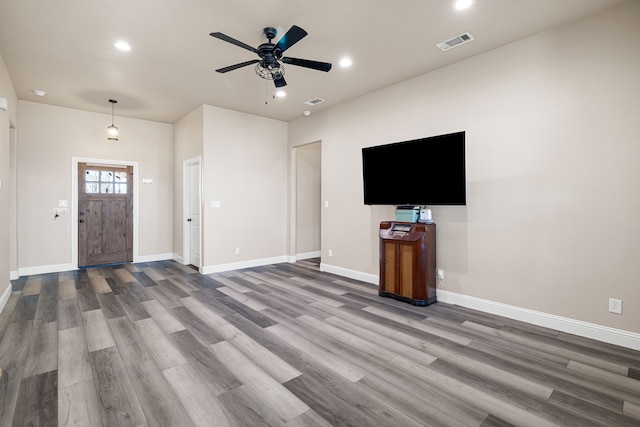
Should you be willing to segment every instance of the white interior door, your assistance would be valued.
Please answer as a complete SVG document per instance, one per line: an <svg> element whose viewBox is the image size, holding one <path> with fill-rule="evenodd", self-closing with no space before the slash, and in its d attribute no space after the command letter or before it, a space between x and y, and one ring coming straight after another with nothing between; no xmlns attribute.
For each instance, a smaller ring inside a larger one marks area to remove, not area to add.
<svg viewBox="0 0 640 427"><path fill-rule="evenodd" d="M188 219L189 247L189 259L191 264L197 267L200 267L200 195L200 165L198 163L190 165L188 174L189 184Z"/></svg>

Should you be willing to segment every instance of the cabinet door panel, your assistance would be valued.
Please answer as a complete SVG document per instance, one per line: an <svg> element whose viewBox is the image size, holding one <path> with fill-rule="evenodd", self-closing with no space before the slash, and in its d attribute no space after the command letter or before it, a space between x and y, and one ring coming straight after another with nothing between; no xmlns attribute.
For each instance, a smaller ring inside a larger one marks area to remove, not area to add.
<svg viewBox="0 0 640 427"><path fill-rule="evenodd" d="M399 295L410 298L413 298L414 277L413 276L414 265L413 258L414 254L413 247L408 244L399 244L400 254L399 270L400 278Z"/></svg>

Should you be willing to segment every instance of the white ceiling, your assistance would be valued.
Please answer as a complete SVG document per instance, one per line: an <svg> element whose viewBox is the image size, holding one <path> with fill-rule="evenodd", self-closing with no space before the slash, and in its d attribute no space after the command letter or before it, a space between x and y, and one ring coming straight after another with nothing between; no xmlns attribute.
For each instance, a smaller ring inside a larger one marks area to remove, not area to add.
<svg viewBox="0 0 640 427"><path fill-rule="evenodd" d="M117 98L116 115L172 123L202 104L206 104L287 121L300 117L304 110L316 111L501 46L560 24L579 19L625 0L476 0L470 9L460 12L452 8L453 0L326 0L319 2L292 0L186 0L118 0L98 1L76 0L1 0L0 5L0 51L20 99L107 114L112 113L108 98ZM331 62L334 68L328 73L292 66L286 66L287 98L273 99L273 84L257 77L251 65L222 75L214 69L257 58L254 53L209 36L210 32L219 31L252 46L266 42L261 29L267 26L276 27L282 36L295 23L310 34L287 51L285 56ZM477 40L444 53L434 44L469 31ZM122 38L133 46L130 52L117 51L112 44ZM344 70L336 63L345 55L352 57L354 65ZM318 97L327 101L314 107L304 106L304 101ZM42 98L32 93L35 88L48 93Z"/></svg>

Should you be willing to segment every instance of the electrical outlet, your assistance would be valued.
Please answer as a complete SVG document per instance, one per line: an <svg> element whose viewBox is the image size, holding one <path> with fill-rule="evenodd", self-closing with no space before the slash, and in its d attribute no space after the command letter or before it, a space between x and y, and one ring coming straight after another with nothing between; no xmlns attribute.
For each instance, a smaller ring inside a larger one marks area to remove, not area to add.
<svg viewBox="0 0 640 427"><path fill-rule="evenodd" d="M617 314L622 314L622 300L619 299L609 298L609 312Z"/></svg>
<svg viewBox="0 0 640 427"><path fill-rule="evenodd" d="M240 254L240 248L235 248L235 254L238 255Z"/></svg>
<svg viewBox="0 0 640 427"><path fill-rule="evenodd" d="M436 272L436 279L437 287L439 288L443 288L444 286L444 270L442 269L437 269Z"/></svg>
<svg viewBox="0 0 640 427"><path fill-rule="evenodd" d="M333 256L333 252L330 248L328 251L328 256L331 257Z"/></svg>

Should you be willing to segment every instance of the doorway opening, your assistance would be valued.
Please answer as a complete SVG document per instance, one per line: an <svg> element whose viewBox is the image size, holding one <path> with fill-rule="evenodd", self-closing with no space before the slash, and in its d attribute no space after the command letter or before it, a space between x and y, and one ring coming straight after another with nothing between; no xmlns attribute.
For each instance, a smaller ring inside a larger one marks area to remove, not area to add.
<svg viewBox="0 0 640 427"><path fill-rule="evenodd" d="M130 262L136 262L138 255L138 162L73 157L72 162L72 185L70 209L71 213L71 251L72 265L82 267Z"/></svg>
<svg viewBox="0 0 640 427"><path fill-rule="evenodd" d="M294 181L292 203L293 210L292 217L294 225L292 232L292 245L296 261L303 260L309 260L309 262L320 264L321 248L321 200L322 196L321 187L321 142L316 142L305 145L294 147L292 154L293 158L292 176Z"/></svg>
<svg viewBox="0 0 640 427"><path fill-rule="evenodd" d="M18 237L17 239L18 227L17 198L17 144L16 129L10 119L9 121L9 195L9 258L10 280L15 280L19 278L18 257Z"/></svg>
<svg viewBox="0 0 640 427"><path fill-rule="evenodd" d="M132 183L134 178L132 166L104 165L78 163L78 267L83 267L133 262L133 192Z"/></svg>

